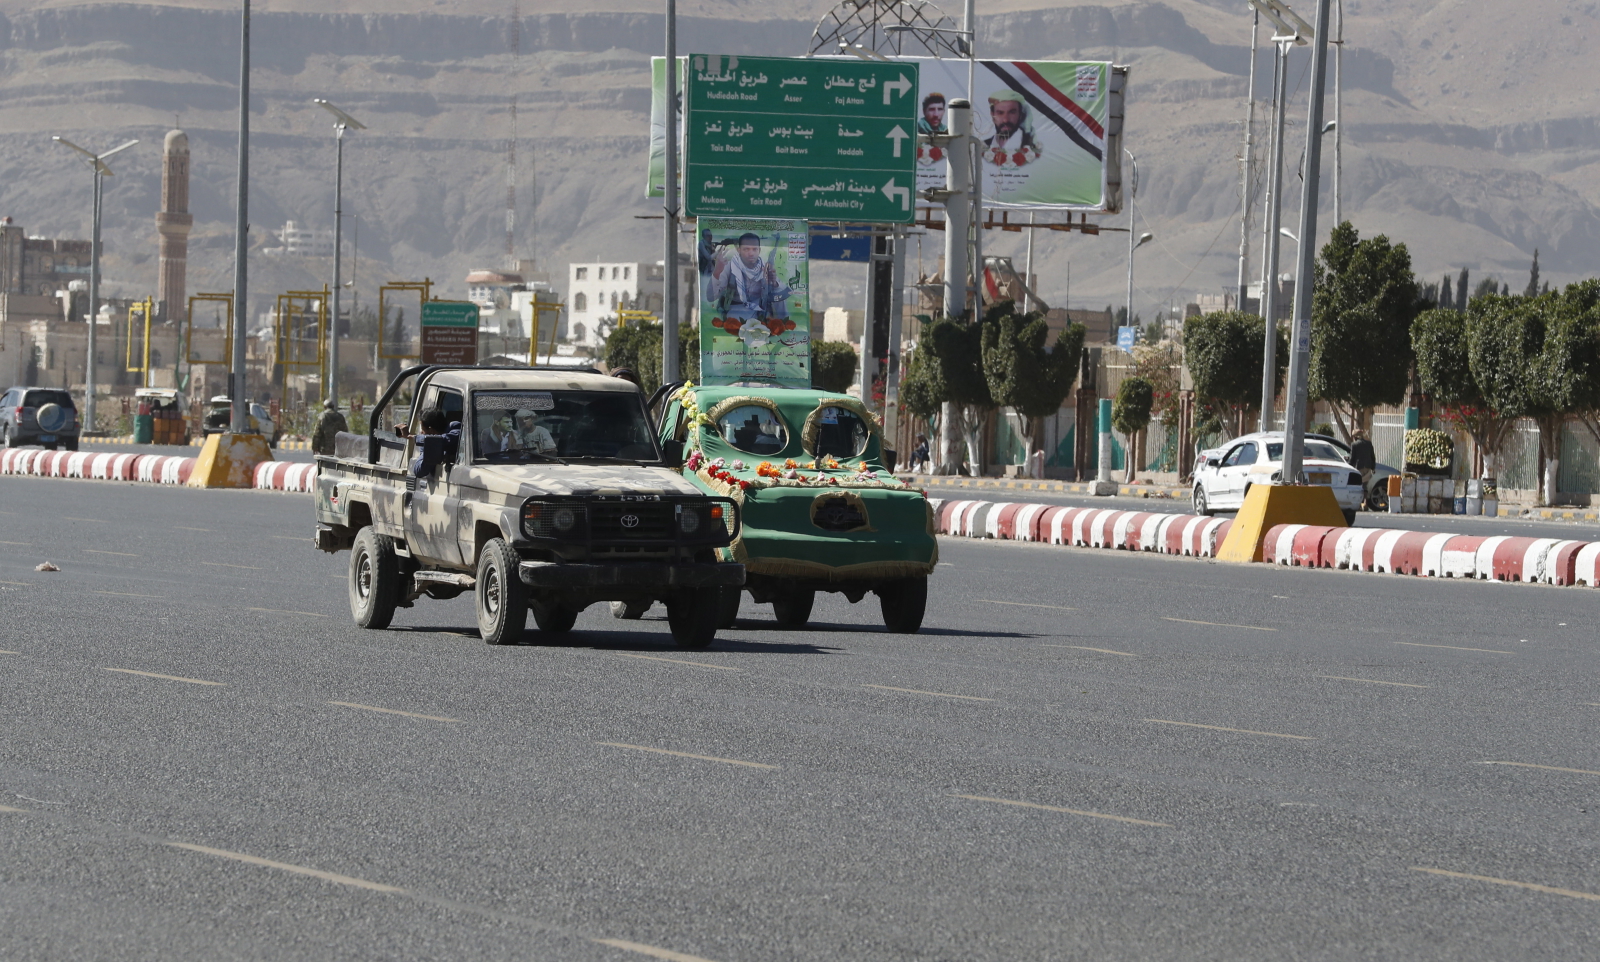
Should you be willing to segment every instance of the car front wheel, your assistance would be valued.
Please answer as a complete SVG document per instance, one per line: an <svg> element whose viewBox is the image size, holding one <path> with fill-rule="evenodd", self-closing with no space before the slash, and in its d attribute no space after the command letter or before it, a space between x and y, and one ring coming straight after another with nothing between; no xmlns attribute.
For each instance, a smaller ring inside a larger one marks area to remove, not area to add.
<svg viewBox="0 0 1600 962"><path fill-rule="evenodd" d="M706 647L714 641L721 615L721 589L717 587L683 589L667 600L668 621L673 639L680 647L695 648Z"/></svg>
<svg viewBox="0 0 1600 962"><path fill-rule="evenodd" d="M1209 507L1207 496L1203 485L1196 484L1193 494L1193 502L1195 514L1203 516L1210 516L1214 513Z"/></svg>
<svg viewBox="0 0 1600 962"><path fill-rule="evenodd" d="M927 595L927 576L895 580L877 588L882 616L886 627L891 633L912 634L919 630L925 614Z"/></svg>

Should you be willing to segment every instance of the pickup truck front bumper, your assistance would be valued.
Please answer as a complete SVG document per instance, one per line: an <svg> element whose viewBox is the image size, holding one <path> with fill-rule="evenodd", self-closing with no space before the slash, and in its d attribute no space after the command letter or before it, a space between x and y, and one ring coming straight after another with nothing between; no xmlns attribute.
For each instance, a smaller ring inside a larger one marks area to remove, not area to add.
<svg viewBox="0 0 1600 962"><path fill-rule="evenodd" d="M737 587L745 584L745 566L738 563L690 563L680 564L658 563L596 564L523 561L519 567L520 578L525 585L535 588L662 588Z"/></svg>

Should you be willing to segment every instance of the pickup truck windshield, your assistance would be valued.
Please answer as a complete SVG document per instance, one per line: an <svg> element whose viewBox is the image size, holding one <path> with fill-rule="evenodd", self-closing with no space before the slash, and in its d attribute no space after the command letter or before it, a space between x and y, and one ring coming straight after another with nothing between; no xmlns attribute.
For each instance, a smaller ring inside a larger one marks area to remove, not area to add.
<svg viewBox="0 0 1600 962"><path fill-rule="evenodd" d="M474 459L477 464L520 460L577 459L591 458L651 461L659 459L639 396L627 393L578 391L508 391L473 393L471 426Z"/></svg>

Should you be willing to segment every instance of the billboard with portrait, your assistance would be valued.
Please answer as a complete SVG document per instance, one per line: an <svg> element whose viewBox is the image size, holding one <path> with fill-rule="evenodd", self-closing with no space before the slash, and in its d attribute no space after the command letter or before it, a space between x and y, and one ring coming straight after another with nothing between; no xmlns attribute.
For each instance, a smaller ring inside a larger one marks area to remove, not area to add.
<svg viewBox="0 0 1600 962"><path fill-rule="evenodd" d="M1120 211L1122 118L1127 68L1100 61L1032 61L980 60L973 65L973 132L983 144L981 168L983 199L987 208ZM917 134L946 133L948 101L967 96L968 61L955 59L903 58L919 65ZM660 196L664 150L666 72L664 59L654 58L648 196ZM945 185L945 147L918 144L916 189L941 188ZM918 206L941 206L919 197Z"/></svg>
<svg viewBox="0 0 1600 962"><path fill-rule="evenodd" d="M701 377L703 384L723 385L746 381L766 381L794 387L811 387L809 282L808 271L809 225L806 221L700 217L697 226L697 265L700 306Z"/></svg>

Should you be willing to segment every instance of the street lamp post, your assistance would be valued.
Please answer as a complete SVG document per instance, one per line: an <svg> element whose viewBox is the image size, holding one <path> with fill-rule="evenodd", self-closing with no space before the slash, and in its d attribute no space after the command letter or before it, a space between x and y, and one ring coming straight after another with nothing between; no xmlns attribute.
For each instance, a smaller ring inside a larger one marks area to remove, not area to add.
<svg viewBox="0 0 1600 962"><path fill-rule="evenodd" d="M323 98L312 101L329 112L335 117L336 161L335 229L333 254L334 262L332 293L331 330L329 334L326 382L327 398L337 408L338 400L339 344L339 325L342 285L341 265L342 261L342 153L343 137L346 129L366 129L364 125Z"/></svg>
<svg viewBox="0 0 1600 962"><path fill-rule="evenodd" d="M666 103L664 123L664 174L663 191L664 233L663 242L662 381L667 385L681 380L680 361L678 231L679 227L678 160L678 111L680 104L678 79L676 21L676 0L665 0L665 37Z"/></svg>
<svg viewBox="0 0 1600 962"><path fill-rule="evenodd" d="M83 424L89 432L95 430L96 394L96 352L97 348L96 327L99 287L103 184L102 178L114 174L104 162L105 159L138 143L136 138L101 154L96 154L58 136L53 136L53 140L73 150L87 158L93 177L92 228L86 364L85 399Z"/></svg>
<svg viewBox="0 0 1600 962"><path fill-rule="evenodd" d="M231 434L244 435L249 429L248 395L246 385L246 337L249 318L248 305L248 195L250 0L243 0L241 28L239 130L237 168L236 230L234 276L234 322L229 391L231 402Z"/></svg>
<svg viewBox="0 0 1600 962"><path fill-rule="evenodd" d="M1127 294L1125 324L1131 326L1133 322L1133 256L1135 250L1153 239L1153 234L1149 232L1136 236L1136 198L1138 182L1138 170L1136 158L1131 151L1124 149L1131 166L1131 178L1129 182L1129 207L1130 217L1127 274Z"/></svg>

